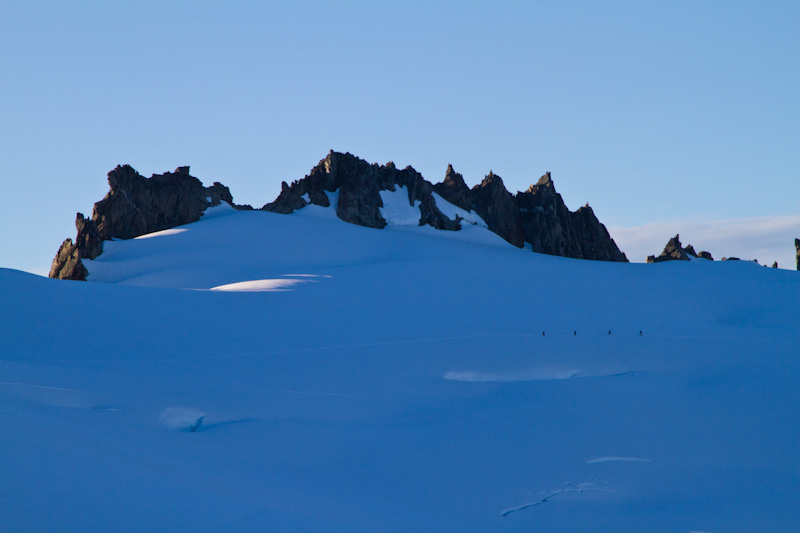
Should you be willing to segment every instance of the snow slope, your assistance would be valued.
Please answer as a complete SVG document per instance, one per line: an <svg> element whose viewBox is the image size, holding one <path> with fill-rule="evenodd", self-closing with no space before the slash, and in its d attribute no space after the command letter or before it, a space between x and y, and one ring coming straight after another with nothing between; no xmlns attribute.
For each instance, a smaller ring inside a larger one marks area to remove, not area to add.
<svg viewBox="0 0 800 533"><path fill-rule="evenodd" d="M654 265L591 262L540 255L516 249L481 226L466 225L459 233L398 224L379 230L345 224L328 209L311 206L291 215L217 209L194 224L128 241L109 242L99 259L89 262L90 283L56 281L2 268L0 277L0 531L792 531L800 530L800 360L800 274L739 262L673 262Z"/></svg>

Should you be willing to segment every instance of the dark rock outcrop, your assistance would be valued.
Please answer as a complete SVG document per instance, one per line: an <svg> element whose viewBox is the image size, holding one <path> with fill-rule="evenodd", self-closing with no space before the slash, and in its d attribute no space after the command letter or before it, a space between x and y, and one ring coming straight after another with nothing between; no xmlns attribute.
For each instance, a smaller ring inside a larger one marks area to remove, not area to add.
<svg viewBox="0 0 800 533"><path fill-rule="evenodd" d="M536 185L531 185L527 191L517 193L516 198L522 218L525 241L531 243L533 251L546 254L577 258L610 261L627 262L625 255L619 250L603 224L601 224L588 204L571 213L556 190L549 171L539 179Z"/></svg>
<svg viewBox="0 0 800 533"><path fill-rule="evenodd" d="M525 233L520 211L513 195L507 191L501 178L491 172L478 184L471 191L474 211L486 222L488 229L497 234L510 243L518 247L523 247L525 242Z"/></svg>
<svg viewBox="0 0 800 533"><path fill-rule="evenodd" d="M566 255L570 257L577 257L583 259L588 259L618 262L628 262L626 255L617 247L606 228L595 215L588 203L575 212L573 218L578 220L576 233L578 240L577 255Z"/></svg>
<svg viewBox="0 0 800 533"><path fill-rule="evenodd" d="M92 218L88 219L78 212L76 219L77 236L74 242L70 238L64 241L52 264L49 277L60 279L85 280L88 272L80 259L94 259L102 253L104 241L112 239L126 239L198 221L207 207L219 205L223 201L233 205L232 197L227 187L216 182L211 187L204 187L200 181L189 174L189 167L179 167L175 172L155 175L146 179L128 165L115 167L108 175L109 191L103 199L94 205ZM245 209L250 206L240 206Z"/></svg>
<svg viewBox="0 0 800 533"><path fill-rule="evenodd" d="M661 254L657 257L651 255L646 258L646 263L656 263L665 261L680 260L689 260L689 256L713 261L713 258L709 252L703 251L697 253L691 244L686 246L685 248L681 246L679 235L670 239Z"/></svg>
<svg viewBox="0 0 800 533"><path fill-rule="evenodd" d="M72 280L86 280L88 272L82 262L79 248L73 242L71 238L67 238L61 245L51 266L49 278Z"/></svg>
<svg viewBox="0 0 800 533"><path fill-rule="evenodd" d="M800 239L795 239L796 255L796 270L800 271Z"/></svg>
<svg viewBox="0 0 800 533"><path fill-rule="evenodd" d="M77 213L76 218L77 240L76 245L81 251L82 258L94 259L103 252L103 240L99 233L96 223L90 219L86 219L82 213Z"/></svg>
<svg viewBox="0 0 800 533"><path fill-rule="evenodd" d="M468 212L473 211L483 219L488 228L515 246L522 247L528 241L535 252L568 257L612 261L628 261L588 205L575 212L570 212L553 186L549 172L526 192L513 195L507 191L501 178L491 171L479 184L469 190L462 176L449 165L443 182L432 186L410 167L399 171L391 162L384 166L369 163L354 156L331 151L306 177L289 185L284 183L280 194L276 200L264 206L264 210L280 213L290 213L309 204L329 207L328 193L338 192L337 216L345 221L369 227L382 228L387 224L379 212L382 205L380 190L396 190L397 186L408 187L409 205L420 203L420 225L428 224L439 229L460 230L460 221L448 219L439 211L431 193L435 192L448 202Z"/></svg>
<svg viewBox="0 0 800 533"><path fill-rule="evenodd" d="M462 175L454 171L452 165L448 165L444 181L433 186L435 192L448 202L464 210L469 211L473 209L473 202L470 190L463 179Z"/></svg>
<svg viewBox="0 0 800 533"><path fill-rule="evenodd" d="M447 218L436 206L432 193L433 186L410 166L400 170L391 162L385 165L371 164L348 153L343 154L331 151L306 177L289 185L283 182L281 192L276 200L264 206L262 210L286 214L310 204L326 207L331 206L327 193L338 192L336 215L344 221L367 227L382 228L387 225L379 210L384 205L379 191L396 191L398 187L406 187L410 207L419 202L420 216L419 225L428 224L438 229L458 230L461 226L458 222Z"/></svg>
<svg viewBox="0 0 800 533"><path fill-rule="evenodd" d="M570 213L557 192L548 173L526 191L512 195L505 187L501 178L491 172L477 185L469 190L462 176L449 165L443 182L434 186L410 166L400 170L391 161L385 165L371 164L350 154L331 151L306 177L289 185L283 181L280 195L261 209L286 215L311 204L329 208L334 197L337 217L347 222L373 228L383 228L388 224L380 212L384 202L380 192L406 188L409 206L419 208L419 225L429 225L437 229L458 231L463 221L457 214L452 220L437 207L434 192L456 207L481 217L489 229L517 247L530 243L534 252L577 258L610 261L628 261L588 205ZM94 259L102 253L104 240L126 239L198 221L205 210L224 201L239 209L253 209L249 206L235 206L229 189L218 182L207 188L189 173L189 167L180 167L173 172L145 178L128 165L115 167L108 175L110 190L103 199L95 204L91 219L78 212L76 219L77 237L64 241L51 267L50 278L85 280L88 273L81 259Z"/></svg>
<svg viewBox="0 0 800 533"><path fill-rule="evenodd" d="M96 203L93 210L92 221L96 224L98 233L102 241L113 238L126 239L194 222L199 219L206 208L218 205L223 201L234 204L229 189L218 182L209 187L204 187L198 178L190 176L188 166L177 168L174 173L157 174L148 179L140 175L129 165L119 166L108 174L110 189L104 199Z"/></svg>
<svg viewBox="0 0 800 533"><path fill-rule="evenodd" d="M679 235L676 234L676 236L670 239L659 257L652 256L648 256L646 260L647 263L654 263L675 260L690 260L686 251L682 246L679 239Z"/></svg>

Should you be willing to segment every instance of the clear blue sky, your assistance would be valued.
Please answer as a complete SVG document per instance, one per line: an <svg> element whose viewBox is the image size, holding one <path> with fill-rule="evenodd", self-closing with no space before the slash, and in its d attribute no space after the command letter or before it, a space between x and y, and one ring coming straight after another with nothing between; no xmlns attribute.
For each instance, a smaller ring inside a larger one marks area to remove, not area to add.
<svg viewBox="0 0 800 533"><path fill-rule="evenodd" d="M570 209L589 202L606 225L637 226L670 219L724 219L800 214L800 2L563 2L506 2L501 5L465 2L41 2L0 0L0 177L2 181L0 266L45 271L63 238L73 237L75 212L87 212L107 192L106 173L119 163L129 163L146 176L187 164L203 182L221 181L230 187L236 201L260 206L276 197L282 180L300 179L330 149L351 152L370 161L412 165L431 181L440 181L449 162L474 185L491 169L513 190L522 189L549 170Z"/></svg>

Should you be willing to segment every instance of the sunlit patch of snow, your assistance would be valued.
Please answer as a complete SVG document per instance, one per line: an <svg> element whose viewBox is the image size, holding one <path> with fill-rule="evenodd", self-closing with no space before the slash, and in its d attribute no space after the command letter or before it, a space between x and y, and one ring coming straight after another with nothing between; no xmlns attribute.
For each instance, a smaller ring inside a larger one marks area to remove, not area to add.
<svg viewBox="0 0 800 533"><path fill-rule="evenodd" d="M237 212L230 204L222 200L219 205L210 207L205 210L201 216L203 220L204 220Z"/></svg>
<svg viewBox="0 0 800 533"><path fill-rule="evenodd" d="M257 292L280 291L292 290L292 287L299 284L313 282L313 280L305 279L261 279L227 284L213 287L209 290L218 291L241 292Z"/></svg>
<svg viewBox="0 0 800 533"><path fill-rule="evenodd" d="M609 456L607 457L601 457L588 460L585 464L593 464L611 462L651 462L651 460L649 459L634 457L627 457Z"/></svg>
<svg viewBox="0 0 800 533"><path fill-rule="evenodd" d="M437 193L433 192L432 194L437 207L445 216L451 220L455 220L456 216L460 217L463 221L462 224L465 223L484 227L488 227L483 219L473 211L466 211L448 202Z"/></svg>
<svg viewBox="0 0 800 533"><path fill-rule="evenodd" d="M379 191L384 206L380 210L381 215L389 225L405 225L418 226L421 218L420 201L415 201L413 207L409 203L408 189L404 186L399 186L396 191Z"/></svg>
<svg viewBox="0 0 800 533"><path fill-rule="evenodd" d="M166 236L180 234L189 230L185 228L180 227L159 231L135 237L135 239L148 239L158 237L162 237Z"/></svg>

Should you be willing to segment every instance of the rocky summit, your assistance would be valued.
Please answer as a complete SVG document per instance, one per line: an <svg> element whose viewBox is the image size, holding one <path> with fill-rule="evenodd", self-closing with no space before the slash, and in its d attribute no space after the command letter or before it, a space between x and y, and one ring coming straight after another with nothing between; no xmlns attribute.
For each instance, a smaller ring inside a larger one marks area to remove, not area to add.
<svg viewBox="0 0 800 533"><path fill-rule="evenodd" d="M264 206L262 210L288 215L310 204L335 208L337 217L352 224L382 229L389 223L382 216L383 201L381 191L407 190L409 205L419 209L419 226L428 225L439 230L458 231L465 219L458 214L448 216L437 203L437 198L453 205L444 209L450 212L454 206L470 217L480 217L487 228L515 246L523 248L527 243L534 252L581 259L628 262L588 204L573 212L568 210L548 172L525 192L510 193L499 176L491 172L477 185L470 189L460 174L449 165L443 182L433 185L410 166L399 170L392 162L382 165L370 163L351 154L331 151L308 175L290 185L284 181L278 198ZM95 204L91 219L78 212L76 219L77 237L63 242L52 264L50 278L84 280L89 275L81 259L94 259L103 252L103 242L112 239L127 239L197 221L207 208L226 202L239 209L253 209L249 206L235 206L229 188L216 182L208 188L189 173L189 167L179 167L174 171L145 178L127 164L116 168L108 174L109 191L103 199Z"/></svg>
<svg viewBox="0 0 800 533"><path fill-rule="evenodd" d="M660 255L658 256L651 255L646 258L646 263L657 263L667 261L681 260L688 261L691 257L700 258L713 261L713 258L709 252L703 251L697 253L692 245L682 246L678 233L670 239ZM800 270L800 239L795 239L795 244L797 251L797 269ZM740 261L740 257L723 257L720 261ZM773 262L772 268L778 268L777 262ZM752 262L759 263L754 258Z"/></svg>
<svg viewBox="0 0 800 533"><path fill-rule="evenodd" d="M706 251L696 252L691 244L683 248L678 233L675 237L671 238L660 255L656 257L652 255L646 258L646 263L656 263L665 261L682 260L688 261L691 257L714 260L710 253Z"/></svg>
<svg viewBox="0 0 800 533"><path fill-rule="evenodd" d="M551 175L548 171L535 185L531 185L527 191L517 193L515 197L520 210L526 242L531 243L534 251L560 256L610 261L627 262L625 255L619 250L603 224L599 222L588 203L574 212L570 212L560 195L556 191Z"/></svg>
<svg viewBox="0 0 800 533"><path fill-rule="evenodd" d="M108 173L109 191L101 201L95 203L91 219L78 212L76 219L77 236L74 242L69 238L63 242L52 264L49 277L58 279L85 280L88 273L81 259L94 259L103 252L103 241L114 239L127 239L197 221L207 207L218 205L223 201L233 205L233 200L229 189L216 181L211 187L204 187L198 179L190 175L188 166L178 167L175 172L155 175L146 179L128 165L121 165Z"/></svg>
<svg viewBox="0 0 800 533"><path fill-rule="evenodd" d="M350 154L343 154L331 151L327 157L319 162L306 177L289 185L283 183L281 192L276 200L263 206L262 210L284 214L289 214L310 204L329 207L330 201L326 192L338 192L336 215L344 221L358 225L375 228L384 228L387 224L379 212L383 206L380 191L395 191L397 187L405 187L408 191L409 205L419 202L420 225L427 224L437 229L456 230L460 227L457 221L451 220L439 210L432 195L433 186L411 167L399 169L391 162L384 165L371 164Z"/></svg>
<svg viewBox="0 0 800 533"><path fill-rule="evenodd" d="M491 172L477 185L470 189L461 175L449 164L443 182L432 185L410 166L400 170L391 162L385 165L371 164L351 154L331 151L306 177L291 184L283 183L281 192L276 200L263 206L264 210L287 214L311 204L330 207L329 193L339 193L335 212L341 220L368 227L383 228L387 225L379 210L383 206L380 191L396 191L398 186L407 188L409 205L419 204L420 214L419 225L429 225L438 229L456 231L462 226L457 214L454 220L449 218L437 207L435 194L456 207L481 217L489 229L517 247L524 247L527 242L534 252L584 259L627 262L627 258L616 245L603 224L599 222L588 204L574 212L569 211L555 188L549 172L525 192L510 193L499 176Z"/></svg>

